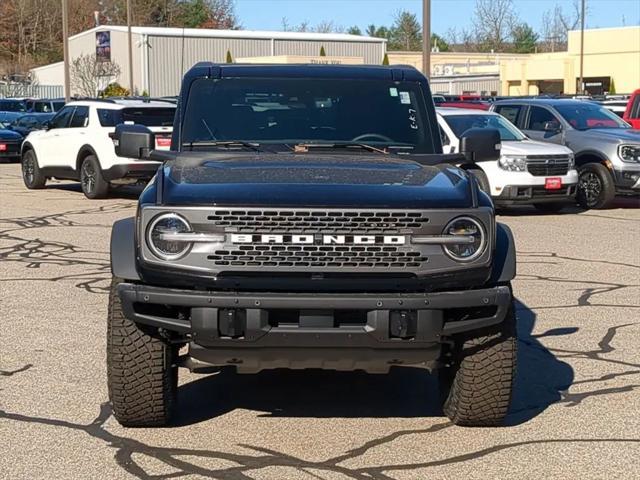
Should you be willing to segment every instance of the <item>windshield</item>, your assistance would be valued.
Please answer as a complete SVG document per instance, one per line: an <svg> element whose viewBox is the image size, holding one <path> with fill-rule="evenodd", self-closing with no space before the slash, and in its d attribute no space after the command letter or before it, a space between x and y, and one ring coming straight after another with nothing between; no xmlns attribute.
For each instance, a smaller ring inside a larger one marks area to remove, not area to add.
<svg viewBox="0 0 640 480"><path fill-rule="evenodd" d="M526 136L515 127L507 120L503 117L499 115L448 115L443 117L458 138L459 138L468 130L474 128L490 128L497 129L500 133L501 141L520 141L526 139Z"/></svg>
<svg viewBox="0 0 640 480"><path fill-rule="evenodd" d="M26 107L24 102L20 101L10 101L4 100L6 101L0 101L0 111L15 112L26 112Z"/></svg>
<svg viewBox="0 0 640 480"><path fill-rule="evenodd" d="M232 79L198 79L192 84L184 116L182 143L235 140L256 143L285 144L333 144L357 142L380 147L401 146L422 153L432 153L434 148L430 133L424 99L418 83L398 82L383 80L272 78L236 78Z"/></svg>
<svg viewBox="0 0 640 480"><path fill-rule="evenodd" d="M577 104L573 103L564 105L555 105L555 108L566 121L574 128L578 130L586 130L594 128L630 128L630 126L611 111L599 105L585 102L584 104Z"/></svg>

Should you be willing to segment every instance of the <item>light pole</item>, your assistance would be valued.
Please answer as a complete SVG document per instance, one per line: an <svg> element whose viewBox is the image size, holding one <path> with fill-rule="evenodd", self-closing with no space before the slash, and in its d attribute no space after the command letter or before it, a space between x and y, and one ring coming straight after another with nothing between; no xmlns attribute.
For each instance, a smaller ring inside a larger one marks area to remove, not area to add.
<svg viewBox="0 0 640 480"><path fill-rule="evenodd" d="M431 67L430 69L431 61L431 0L423 0L423 23L422 27L423 33L423 43L422 47L423 51L423 71L426 77L430 79Z"/></svg>
<svg viewBox="0 0 640 480"><path fill-rule="evenodd" d="M132 95L134 94L133 66L132 49L132 41L131 18L131 1L127 0L126 9L127 7L127 16L128 38L128 53L129 87L129 94Z"/></svg>
<svg viewBox="0 0 640 480"><path fill-rule="evenodd" d="M585 19L585 0L581 0L581 29L580 52L580 68L579 89L578 93L583 94L584 92L584 41Z"/></svg>
<svg viewBox="0 0 640 480"><path fill-rule="evenodd" d="M68 31L68 0L62 0L62 14L63 46L63 52L64 60L63 64L64 76L64 87L65 103L70 102L70 70L69 61L70 63L69 54Z"/></svg>

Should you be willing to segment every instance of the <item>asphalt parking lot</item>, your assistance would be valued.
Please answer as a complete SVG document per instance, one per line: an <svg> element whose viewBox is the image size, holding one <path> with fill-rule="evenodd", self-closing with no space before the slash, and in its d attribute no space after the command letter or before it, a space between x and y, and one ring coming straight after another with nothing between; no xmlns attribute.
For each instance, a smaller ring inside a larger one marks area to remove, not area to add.
<svg viewBox="0 0 640 480"><path fill-rule="evenodd" d="M518 301L519 363L513 408L504 429L472 429L453 426L438 409L436 379L420 370L403 369L384 377L357 373L275 371L244 377L225 372L211 376L193 375L181 370L178 425L165 429L124 429L112 418L107 400L105 369L105 341L107 294L110 278L108 247L112 222L135 213L135 190L117 192L110 200L88 201L73 182L54 182L44 191L27 191L22 184L18 165L0 164L0 446L0 478L142 478L303 479L586 478L640 478L640 348L640 204L623 198L610 210L543 215L524 209L502 214L500 220L511 226L516 236L519 269L514 288Z"/></svg>

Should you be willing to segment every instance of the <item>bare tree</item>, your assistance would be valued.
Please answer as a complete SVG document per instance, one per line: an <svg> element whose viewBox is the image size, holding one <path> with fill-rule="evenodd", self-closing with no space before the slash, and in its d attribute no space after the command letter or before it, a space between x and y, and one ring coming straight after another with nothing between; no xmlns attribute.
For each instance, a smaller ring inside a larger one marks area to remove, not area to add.
<svg viewBox="0 0 640 480"><path fill-rule="evenodd" d="M561 5L555 4L553 8L544 12L542 20L542 49L548 51L565 50L567 46L568 31L576 29L580 25L581 6L579 0L574 0L569 11L566 13ZM588 14L588 5L586 12Z"/></svg>
<svg viewBox="0 0 640 480"><path fill-rule="evenodd" d="M513 6L513 0L476 0L473 24L474 34L476 42L481 45L482 49L487 51L491 50L496 51L500 51L504 50L509 39L513 26L519 22Z"/></svg>
<svg viewBox="0 0 640 480"><path fill-rule="evenodd" d="M99 92L108 86L108 84L117 79L121 72L120 66L113 62L101 61L94 55L81 55L73 60L70 69L72 91L75 95L91 97L97 96Z"/></svg>

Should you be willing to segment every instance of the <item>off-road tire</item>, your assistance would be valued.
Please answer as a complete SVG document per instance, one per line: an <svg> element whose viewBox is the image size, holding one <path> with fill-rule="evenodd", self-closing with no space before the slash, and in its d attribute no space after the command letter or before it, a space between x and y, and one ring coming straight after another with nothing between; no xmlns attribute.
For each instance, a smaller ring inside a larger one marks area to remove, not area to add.
<svg viewBox="0 0 640 480"><path fill-rule="evenodd" d="M23 181L27 189L41 189L45 187L47 178L42 172L39 167L37 158L33 150L27 150L24 154L21 160L21 168Z"/></svg>
<svg viewBox="0 0 640 480"><path fill-rule="evenodd" d="M568 205L561 203L539 203L533 205L539 212L546 213L557 213L564 209Z"/></svg>
<svg viewBox="0 0 640 480"><path fill-rule="evenodd" d="M577 196L578 203L582 208L589 209L600 209L605 208L615 199L615 185L611 174L607 168L603 165L598 163L589 163L579 168L579 178ZM599 188L599 193L596 197L587 190L593 188Z"/></svg>
<svg viewBox="0 0 640 480"><path fill-rule="evenodd" d="M82 190L85 196L90 199L102 199L107 197L110 185L103 177L99 161L95 155L87 155L82 161L80 165L80 181Z"/></svg>
<svg viewBox="0 0 640 480"><path fill-rule="evenodd" d="M115 418L125 427L155 427L168 425L176 406L178 373L176 363L177 347L169 344L158 335L157 329L136 324L124 316L121 302L116 290L121 280L113 277L109 298L107 337L107 368L108 392Z"/></svg>
<svg viewBox="0 0 640 480"><path fill-rule="evenodd" d="M491 192L490 185L488 178L486 174L483 170L476 168L472 169L469 169L469 172L474 175L476 179L481 190L487 194L487 195L491 196Z"/></svg>
<svg viewBox="0 0 640 480"><path fill-rule="evenodd" d="M500 426L508 412L512 394L512 387L515 376L517 347L516 322L513 305L511 306L503 323L471 335L464 335L454 339L455 343L445 360L451 362L451 366L443 368L439 373L441 392L444 401L442 410L455 425L477 427L484 426Z"/></svg>

